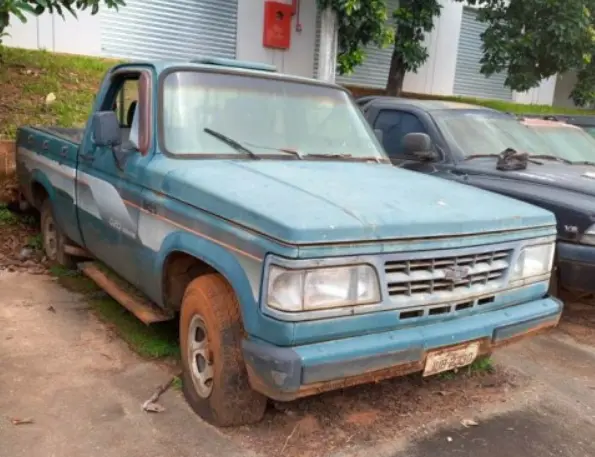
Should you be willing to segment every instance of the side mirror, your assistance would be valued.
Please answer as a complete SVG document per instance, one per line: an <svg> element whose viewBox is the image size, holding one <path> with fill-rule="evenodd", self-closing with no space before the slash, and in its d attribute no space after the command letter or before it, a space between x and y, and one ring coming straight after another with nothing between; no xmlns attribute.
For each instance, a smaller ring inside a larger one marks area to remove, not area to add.
<svg viewBox="0 0 595 457"><path fill-rule="evenodd" d="M379 129L374 129L374 132L377 138L382 145L383 142L383 131Z"/></svg>
<svg viewBox="0 0 595 457"><path fill-rule="evenodd" d="M93 141L96 146L103 147L110 147L120 146L122 142L121 133L118 119L116 113L110 110L111 111L99 111L94 114L92 120L92 125Z"/></svg>
<svg viewBox="0 0 595 457"><path fill-rule="evenodd" d="M426 133L409 133L403 137L402 143L403 151L406 156L412 156L422 161L435 161L439 159L438 153L434 150L431 138Z"/></svg>

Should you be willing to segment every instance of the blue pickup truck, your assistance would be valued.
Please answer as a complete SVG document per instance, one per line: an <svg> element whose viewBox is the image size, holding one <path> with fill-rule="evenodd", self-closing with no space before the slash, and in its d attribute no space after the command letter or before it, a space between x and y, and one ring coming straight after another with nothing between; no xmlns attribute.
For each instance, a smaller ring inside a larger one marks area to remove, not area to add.
<svg viewBox="0 0 595 457"><path fill-rule="evenodd" d="M44 250L52 261L80 268L146 324L179 318L184 394L197 414L216 425L227 426L258 421L264 413L267 398L285 401L338 388L419 372L427 376L469 364L501 346L556 326L562 311L562 303L548 295L556 230L555 217L546 210L478 189L393 167L348 92L339 86L277 73L273 67L208 57L188 62L131 63L115 66L104 78L86 129L20 127L17 135L17 173L24 202L40 211Z"/></svg>

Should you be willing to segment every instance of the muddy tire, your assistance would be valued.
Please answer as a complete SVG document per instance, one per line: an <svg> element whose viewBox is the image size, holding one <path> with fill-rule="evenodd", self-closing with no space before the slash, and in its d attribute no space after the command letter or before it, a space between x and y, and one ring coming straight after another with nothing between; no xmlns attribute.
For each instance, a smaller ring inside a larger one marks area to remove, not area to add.
<svg viewBox="0 0 595 457"><path fill-rule="evenodd" d="M266 397L252 390L249 384L241 349L243 329L238 301L230 285L218 274L207 274L194 279L187 287L183 298L180 316L180 341L183 371L183 392L188 403L199 416L211 424L222 427L242 425L258 422L262 419L266 406Z"/></svg>
<svg viewBox="0 0 595 457"><path fill-rule="evenodd" d="M71 269L75 267L75 261L73 257L64 252L64 248L67 243L67 239L58 226L54 218L51 200L47 199L42 204L40 217L42 238L44 251L47 257L51 263L60 265Z"/></svg>

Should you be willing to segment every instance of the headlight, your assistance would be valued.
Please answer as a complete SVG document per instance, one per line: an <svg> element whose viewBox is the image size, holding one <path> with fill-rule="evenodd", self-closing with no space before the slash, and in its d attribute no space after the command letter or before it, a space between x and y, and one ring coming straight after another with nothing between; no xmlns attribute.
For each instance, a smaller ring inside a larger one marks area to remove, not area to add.
<svg viewBox="0 0 595 457"><path fill-rule="evenodd" d="M546 274L550 272L552 268L555 246L554 242L549 244L545 244L525 247L521 252L512 270L511 280L513 281Z"/></svg>
<svg viewBox="0 0 595 457"><path fill-rule="evenodd" d="M362 265L301 270L291 270L272 265L269 272L267 295L268 306L286 312L295 312L319 310L329 308L351 306L375 303L380 302L380 294L378 278L375 269L369 265Z"/></svg>
<svg viewBox="0 0 595 457"><path fill-rule="evenodd" d="M587 229L584 233L581 238L581 242L584 244L595 245L595 225L593 225Z"/></svg>

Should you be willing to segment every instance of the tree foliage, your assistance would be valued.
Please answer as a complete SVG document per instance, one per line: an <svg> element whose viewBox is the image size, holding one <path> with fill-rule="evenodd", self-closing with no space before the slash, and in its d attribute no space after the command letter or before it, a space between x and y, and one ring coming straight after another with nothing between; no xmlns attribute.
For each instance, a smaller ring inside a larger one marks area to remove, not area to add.
<svg viewBox="0 0 595 457"><path fill-rule="evenodd" d="M392 14L396 24L396 33L387 86L387 94L396 96L400 95L406 72L416 72L429 56L424 42L426 34L432 31L434 27L434 19L440 15L442 5L436 0L401 0L399 6Z"/></svg>
<svg viewBox="0 0 595 457"><path fill-rule="evenodd" d="M507 76L505 84L513 90L524 91L538 86L543 79L570 71L577 71L578 81L572 95L575 103L582 105L595 101L595 79L591 59L595 49L595 31L591 13L595 4L595 0L511 0L509 4L499 1L480 11L479 19L487 23L487 28L482 37L484 42L484 55L482 59L482 73L489 76L497 72L505 72Z"/></svg>
<svg viewBox="0 0 595 457"><path fill-rule="evenodd" d="M575 103L582 106L595 103L595 61L591 59L595 52L595 0L454 0L478 8L478 19L486 24L486 31L482 34L483 46L483 57L481 61L481 71L486 77L501 72L506 74L505 85L516 91L525 91L538 86L543 80L555 75L573 71L577 73L577 82L571 95ZM365 47L369 45L384 47L394 43L387 88L388 94L397 95L401 92L404 77L407 72L415 72L427 61L428 53L425 43L425 35L432 31L435 23L441 12L440 0L401 0L398 8L393 12L387 11L387 0L318 0L320 7L332 7L337 14L339 27L339 49L338 70L340 74L348 74L365 59Z"/></svg>
<svg viewBox="0 0 595 457"><path fill-rule="evenodd" d="M343 74L350 74L356 66L362 64L365 58L364 47L372 45L383 47L390 45L394 38L394 29L387 24L388 14L386 0L318 0L318 5L321 9L330 8L336 13L338 30L338 73Z"/></svg>
<svg viewBox="0 0 595 457"><path fill-rule="evenodd" d="M126 4L124 0L0 0L0 44L3 37L7 35L6 30L13 16L23 22L27 21L27 14L40 15L47 11L52 14L57 14L63 17L66 10L76 18L76 11L83 11L90 8L93 15L97 13L102 4L109 8L117 8Z"/></svg>

